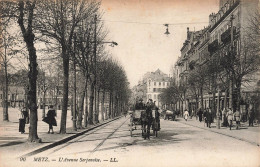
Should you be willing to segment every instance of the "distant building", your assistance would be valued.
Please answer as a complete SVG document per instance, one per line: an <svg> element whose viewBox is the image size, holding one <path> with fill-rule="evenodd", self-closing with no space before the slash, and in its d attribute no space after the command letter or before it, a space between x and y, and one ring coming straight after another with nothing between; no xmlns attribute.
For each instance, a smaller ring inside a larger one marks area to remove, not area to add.
<svg viewBox="0 0 260 167"><path fill-rule="evenodd" d="M145 74L144 77L145 82L146 80L146 96L147 100L151 99L154 101L156 101L156 105L160 107L161 107L160 94L161 94L163 90L170 86L170 82L171 80L169 76L161 71L160 69L159 69L154 72L150 72Z"/></svg>
<svg viewBox="0 0 260 167"><path fill-rule="evenodd" d="M142 99L144 103L148 102L149 99L151 99L156 102L156 105L160 107L161 107L160 97L160 93L166 88L170 86L170 83L171 79L168 75L164 73L159 69L158 69L154 72L148 72L144 74L143 78L139 81L138 85L134 86L132 89L132 97L134 97L135 101Z"/></svg>
<svg viewBox="0 0 260 167"><path fill-rule="evenodd" d="M24 105L25 93L24 87L20 86L15 86L9 85L8 88L8 106L13 107L22 107ZM3 102L4 98L3 90L1 88L0 93L0 106L3 106Z"/></svg>

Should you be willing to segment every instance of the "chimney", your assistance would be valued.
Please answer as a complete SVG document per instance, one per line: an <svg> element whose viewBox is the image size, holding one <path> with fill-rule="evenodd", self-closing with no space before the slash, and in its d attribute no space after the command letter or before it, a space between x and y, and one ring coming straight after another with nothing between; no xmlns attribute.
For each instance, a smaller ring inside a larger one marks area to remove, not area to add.
<svg viewBox="0 0 260 167"><path fill-rule="evenodd" d="M209 24L211 27L214 23L213 19L215 15L215 13L211 13L209 16Z"/></svg>

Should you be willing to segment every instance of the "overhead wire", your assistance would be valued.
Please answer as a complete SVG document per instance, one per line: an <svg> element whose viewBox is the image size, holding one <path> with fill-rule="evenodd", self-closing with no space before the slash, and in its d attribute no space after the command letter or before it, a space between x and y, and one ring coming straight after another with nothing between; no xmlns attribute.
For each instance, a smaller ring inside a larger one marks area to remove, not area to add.
<svg viewBox="0 0 260 167"><path fill-rule="evenodd" d="M102 19L99 21L110 22L124 23L131 24L143 24L158 25L166 25L164 24L173 25L181 25L196 24L204 24L209 22L192 22L176 23L160 23L144 22L129 21L117 20L106 20Z"/></svg>

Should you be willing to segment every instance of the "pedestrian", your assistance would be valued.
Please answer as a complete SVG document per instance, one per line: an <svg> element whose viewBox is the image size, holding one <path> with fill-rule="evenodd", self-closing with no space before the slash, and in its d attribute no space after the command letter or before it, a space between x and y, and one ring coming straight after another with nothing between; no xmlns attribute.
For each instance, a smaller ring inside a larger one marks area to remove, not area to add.
<svg viewBox="0 0 260 167"><path fill-rule="evenodd" d="M222 113L222 126L226 127L227 125L227 117L226 116L227 112L226 108L223 108Z"/></svg>
<svg viewBox="0 0 260 167"><path fill-rule="evenodd" d="M233 117L233 112L231 108L229 108L227 114L227 118L230 129L231 131Z"/></svg>
<svg viewBox="0 0 260 167"><path fill-rule="evenodd" d="M23 108L18 111L19 126L19 132L21 132L21 134L25 133L25 129L26 117L28 114L27 113L29 112L26 112L26 108Z"/></svg>
<svg viewBox="0 0 260 167"><path fill-rule="evenodd" d="M205 123L207 126L207 109L205 109L203 113L204 125L205 127Z"/></svg>
<svg viewBox="0 0 260 167"><path fill-rule="evenodd" d="M203 113L201 108L199 108L199 110L197 114L198 114L199 119L200 123L202 121L202 117Z"/></svg>
<svg viewBox="0 0 260 167"><path fill-rule="evenodd" d="M191 114L192 112L191 116L191 120L194 115L194 110L192 108Z"/></svg>
<svg viewBox="0 0 260 167"><path fill-rule="evenodd" d="M53 105L50 105L49 108L47 115L48 116L44 118L43 121L49 124L49 129L48 133L54 134L53 127L53 126L57 126L57 123L55 118L56 116L56 112L53 108ZM50 132L51 131L53 132Z"/></svg>
<svg viewBox="0 0 260 167"><path fill-rule="evenodd" d="M252 126L253 128L253 123L255 116L255 114L253 108L252 106L248 113L249 126Z"/></svg>
<svg viewBox="0 0 260 167"><path fill-rule="evenodd" d="M211 109L207 108L206 114L207 126L209 128L211 128L211 124L213 121L212 122L213 117L212 119L212 114Z"/></svg>
<svg viewBox="0 0 260 167"><path fill-rule="evenodd" d="M234 114L234 121L236 121L236 128L238 131L240 124L240 118L241 116L239 111L237 110Z"/></svg>
<svg viewBox="0 0 260 167"><path fill-rule="evenodd" d="M157 107L155 107L155 120L158 124L158 130L160 130L160 117L159 108Z"/></svg>
<svg viewBox="0 0 260 167"><path fill-rule="evenodd" d="M184 114L184 118L187 122L187 120L189 116L189 111L188 113L187 109L185 109Z"/></svg>

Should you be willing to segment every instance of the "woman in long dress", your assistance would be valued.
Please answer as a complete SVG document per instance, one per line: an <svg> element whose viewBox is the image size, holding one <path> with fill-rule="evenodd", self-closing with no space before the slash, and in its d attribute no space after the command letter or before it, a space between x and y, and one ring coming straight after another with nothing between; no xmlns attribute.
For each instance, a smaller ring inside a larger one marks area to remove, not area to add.
<svg viewBox="0 0 260 167"><path fill-rule="evenodd" d="M49 129L48 133L54 134L53 127L53 126L57 126L57 123L55 117L56 117L56 113L55 110L54 110L52 105L50 105L49 108L47 115L47 117L45 117L43 121L49 124Z"/></svg>
<svg viewBox="0 0 260 167"><path fill-rule="evenodd" d="M184 114L184 118L187 122L188 116L189 118L189 114L187 110L187 109L185 109Z"/></svg>

